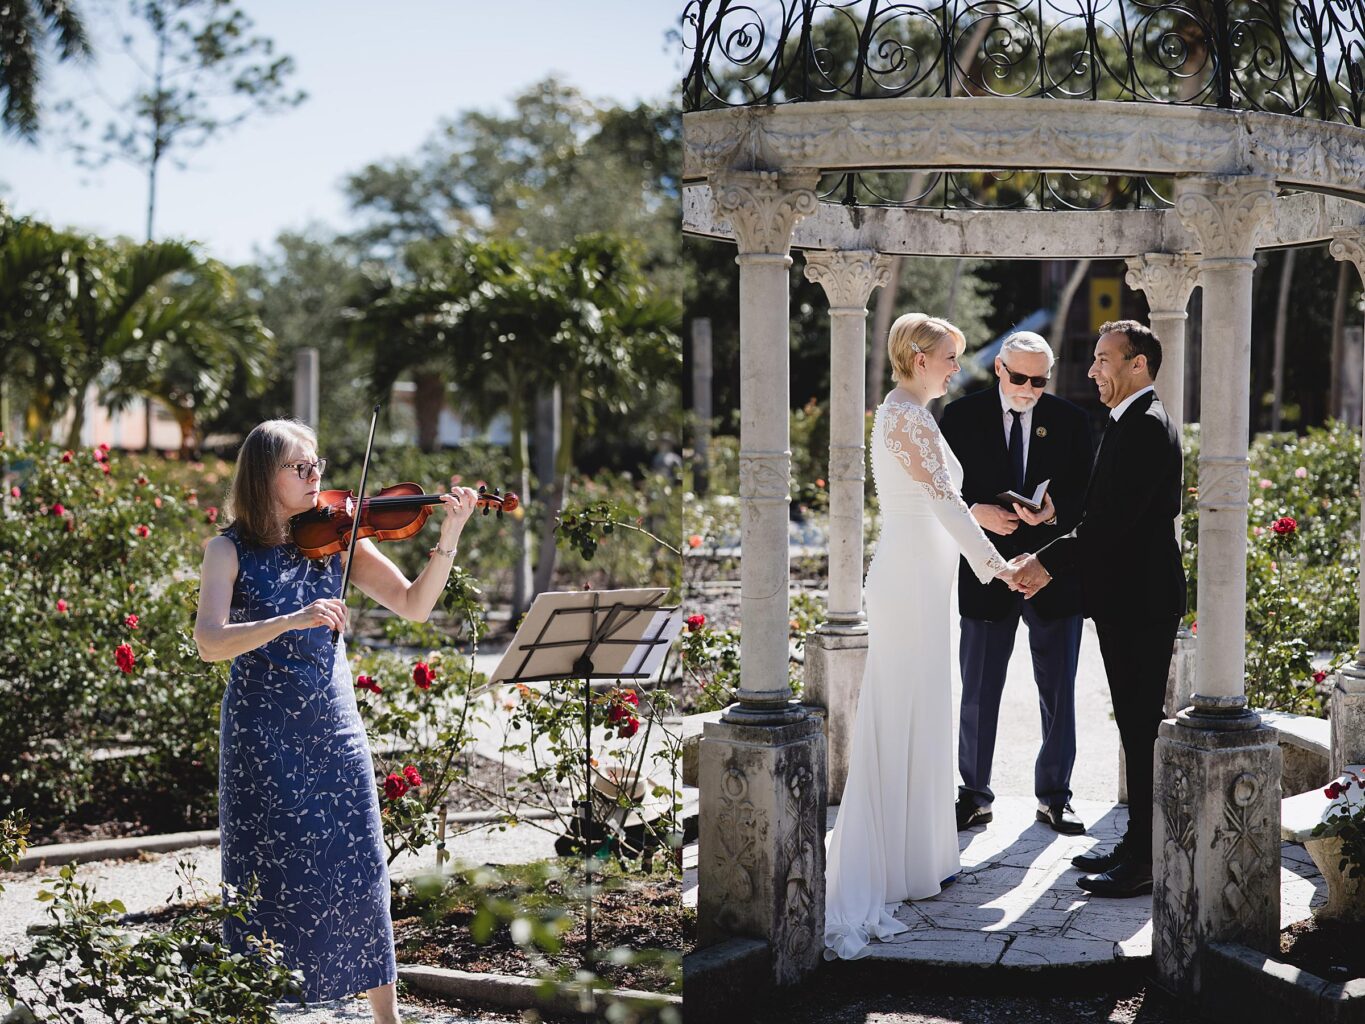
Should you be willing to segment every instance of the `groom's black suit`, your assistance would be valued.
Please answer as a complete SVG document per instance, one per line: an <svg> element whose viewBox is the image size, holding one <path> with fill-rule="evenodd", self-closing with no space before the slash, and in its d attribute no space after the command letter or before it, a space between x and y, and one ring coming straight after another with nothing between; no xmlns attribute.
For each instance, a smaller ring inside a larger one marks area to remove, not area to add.
<svg viewBox="0 0 1365 1024"><path fill-rule="evenodd" d="M1037 556L1050 575L1079 575L1085 615L1095 620L1116 718L1125 751L1130 814L1128 844L1134 858L1150 862L1154 746L1160 724L1175 633L1186 608L1186 583L1173 525L1182 500L1182 452L1175 430L1154 391L1137 397L1117 421L1108 419L1085 498L1083 517L1073 536L1059 540Z"/></svg>

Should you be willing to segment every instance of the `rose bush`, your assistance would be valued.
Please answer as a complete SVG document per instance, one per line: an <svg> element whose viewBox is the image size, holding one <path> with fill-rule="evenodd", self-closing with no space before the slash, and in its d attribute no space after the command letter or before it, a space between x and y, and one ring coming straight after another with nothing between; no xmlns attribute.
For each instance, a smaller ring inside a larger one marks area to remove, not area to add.
<svg viewBox="0 0 1365 1024"><path fill-rule="evenodd" d="M0 469L5 483L0 501L0 634L7 639L0 651L0 815L26 805L38 831L69 815L110 785L139 793L147 807L159 806L175 821L212 814L217 752L217 715L227 667L199 661L191 637L201 545L215 532L196 491L214 471L210 466L193 472L180 463L164 476L113 451L65 452L43 445L14 446L0 442ZM96 751L123 746L141 748L139 759L96 759Z"/></svg>
<svg viewBox="0 0 1365 1024"><path fill-rule="evenodd" d="M1358 594L1360 526L1359 464L1362 443L1357 429L1337 421L1298 434L1259 434L1250 447L1247 576L1247 693L1253 705L1321 715L1324 675L1353 655L1358 643ZM1198 459L1199 425L1190 425L1185 432L1186 497L1182 522L1183 551L1189 584L1190 622L1197 618Z"/></svg>

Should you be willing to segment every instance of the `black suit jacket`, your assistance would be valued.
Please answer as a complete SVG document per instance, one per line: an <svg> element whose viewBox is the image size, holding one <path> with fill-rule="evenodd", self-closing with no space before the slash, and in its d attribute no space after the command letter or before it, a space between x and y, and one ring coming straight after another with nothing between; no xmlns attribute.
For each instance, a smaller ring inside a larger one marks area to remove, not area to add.
<svg viewBox="0 0 1365 1024"><path fill-rule="evenodd" d="M1049 490L1057 510L1057 525L1031 527L1021 522L1014 534L1002 536L988 532L989 539L1006 559L1035 550L1069 531L1079 519L1092 458L1091 433L1085 413L1075 405L1049 394L1043 394L1033 410L1024 490L1030 494L1043 480L1051 480ZM995 496L1013 486L998 385L970 394L947 405L939 428L965 470L961 494L967 504L995 504ZM963 561L958 583L960 614L968 618L995 620L1009 616L1019 597L998 579L983 585ZM1081 612L1080 583L1072 577L1054 580L1032 599L1041 617L1052 619Z"/></svg>
<svg viewBox="0 0 1365 1024"><path fill-rule="evenodd" d="M1098 621L1123 623L1163 621L1182 616L1186 610L1186 582L1173 524L1181 509L1183 480L1181 447L1174 428L1154 391L1138 398L1117 421L1108 426L1099 448L1084 503L1083 517L1073 537L1063 538L1038 556L1052 576L1079 575L1085 615Z"/></svg>

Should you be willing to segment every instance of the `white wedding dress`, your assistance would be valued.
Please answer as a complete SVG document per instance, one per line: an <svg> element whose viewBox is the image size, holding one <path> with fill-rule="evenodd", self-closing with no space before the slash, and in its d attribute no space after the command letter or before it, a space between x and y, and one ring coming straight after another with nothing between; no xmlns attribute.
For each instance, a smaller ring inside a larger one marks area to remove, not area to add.
<svg viewBox="0 0 1365 1024"><path fill-rule="evenodd" d="M866 955L869 941L886 939L908 929L890 913L898 902L933 897L960 866L954 804L956 793L952 739L950 623L952 583L961 553L984 583L1006 566L960 497L962 470L927 409L892 393L877 410L872 435L872 468L881 510L881 533L865 584L869 639L868 656L851 740L849 772L835 826L828 838L825 957L851 959Z"/></svg>

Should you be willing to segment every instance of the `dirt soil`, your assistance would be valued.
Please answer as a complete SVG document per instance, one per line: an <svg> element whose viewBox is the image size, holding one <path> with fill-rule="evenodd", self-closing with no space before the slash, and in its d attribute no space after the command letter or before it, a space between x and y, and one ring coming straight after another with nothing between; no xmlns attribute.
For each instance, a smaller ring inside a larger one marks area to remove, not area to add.
<svg viewBox="0 0 1365 1024"><path fill-rule="evenodd" d="M1280 958L1292 965L1333 983L1343 982L1365 977L1365 943L1361 942L1360 927L1341 922L1311 918L1292 925L1280 933Z"/></svg>
<svg viewBox="0 0 1365 1024"><path fill-rule="evenodd" d="M487 944L478 944L468 928L474 915L472 906L455 904L436 921L423 920L420 901L395 897L392 909L398 960L402 963L423 964L475 972L487 972L533 977L547 973L513 942L507 925L497 926ZM600 951L625 946L637 950L681 950L684 945L685 919L693 913L681 906L681 887L678 878L634 877L615 881L621 887L596 894L594 901L594 947ZM672 978L657 962L622 965L601 961L595 965L596 973L614 987L660 992L671 991ZM544 955L551 968L566 968L570 974L583 962L586 939L582 904L567 896L563 905L574 921L558 953ZM565 895L561 882L550 881L545 888L548 898Z"/></svg>
<svg viewBox="0 0 1365 1024"><path fill-rule="evenodd" d="M30 845L73 842L164 834L173 832L216 829L218 825L216 793L211 799L200 799L196 807L163 795L158 798L145 792L112 787L101 790L102 799L79 809L77 813L47 828L34 827L28 838ZM481 789L498 793L504 784L503 770L499 762L474 754L469 754L469 780ZM448 793L450 811L492 810L491 805L470 786L455 784ZM519 779L519 773L509 768L505 781L509 785Z"/></svg>

